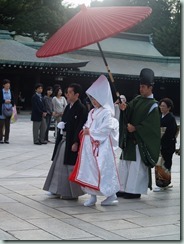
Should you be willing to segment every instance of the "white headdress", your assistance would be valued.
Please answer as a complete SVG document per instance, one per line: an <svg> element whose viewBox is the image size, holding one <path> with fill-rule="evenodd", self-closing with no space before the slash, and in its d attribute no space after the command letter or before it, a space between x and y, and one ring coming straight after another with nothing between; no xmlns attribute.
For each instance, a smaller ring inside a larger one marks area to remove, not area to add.
<svg viewBox="0 0 184 244"><path fill-rule="evenodd" d="M115 113L113 100L111 90L109 83L107 79L104 75L101 75L88 89L86 92L86 93L88 96L92 96L101 106L110 110L113 116L114 116Z"/></svg>

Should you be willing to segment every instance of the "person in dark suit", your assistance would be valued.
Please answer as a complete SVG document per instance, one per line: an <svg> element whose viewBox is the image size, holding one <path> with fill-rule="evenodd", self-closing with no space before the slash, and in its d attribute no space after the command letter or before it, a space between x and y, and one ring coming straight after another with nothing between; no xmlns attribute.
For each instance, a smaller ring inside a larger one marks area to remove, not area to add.
<svg viewBox="0 0 184 244"><path fill-rule="evenodd" d="M83 126L87 119L87 110L84 105L80 102L79 96L81 93L81 89L80 85L74 83L69 86L67 90L67 99L69 103L66 107L63 114L62 118L62 122L58 124L59 129L59 133L63 132L62 138L58 145L54 156L53 157L53 162L50 169L44 185L43 189L53 194L57 195L62 196L62 199L67 200L73 200L78 198L78 196L85 194L81 189L81 187L75 183L69 181L69 176L73 169L76 162L77 157L78 153L80 140L79 139L79 134L83 127Z"/></svg>
<svg viewBox="0 0 184 244"><path fill-rule="evenodd" d="M10 125L11 119L11 114L10 116L6 116L3 112L2 110L3 106L7 107L7 108L12 110L14 105L14 97L13 93L10 89L10 80L6 79L4 79L3 82L3 87L1 91L0 92L0 143L2 144L4 143L9 144ZM3 139L3 133L5 129L5 133L4 142Z"/></svg>
<svg viewBox="0 0 184 244"><path fill-rule="evenodd" d="M31 121L33 121L33 142L36 146L37 145L47 144L47 141L44 141L46 128L46 122L45 118L47 113L46 114L46 109L44 103L44 101L42 95L43 90L43 86L41 83L37 83L35 86L35 93L32 97L32 106Z"/></svg>

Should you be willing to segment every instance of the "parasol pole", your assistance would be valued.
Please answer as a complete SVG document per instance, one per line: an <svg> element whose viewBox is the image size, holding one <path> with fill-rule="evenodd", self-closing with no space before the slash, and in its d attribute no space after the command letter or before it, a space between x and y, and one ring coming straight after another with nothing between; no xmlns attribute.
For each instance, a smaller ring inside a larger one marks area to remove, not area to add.
<svg viewBox="0 0 184 244"><path fill-rule="evenodd" d="M99 42L97 42L98 47L100 51L102 57L108 72L110 79L112 83L111 83L117 97L118 99L120 95L115 86L114 83L115 82L112 74L106 60L103 52Z"/></svg>
<svg viewBox="0 0 184 244"><path fill-rule="evenodd" d="M113 86L111 87L113 88L118 100L119 100L119 103L122 103L119 92L117 90L114 84L114 79L109 67L106 60L103 52L99 43L98 41L97 44L101 54L106 67L111 81L113 82L109 83ZM128 123L125 111L122 111L123 117L124 122L126 126L125 127L125 128L123 128L125 134L127 133L126 131L127 123ZM127 147L126 146L126 136L124 136L123 139L123 148Z"/></svg>

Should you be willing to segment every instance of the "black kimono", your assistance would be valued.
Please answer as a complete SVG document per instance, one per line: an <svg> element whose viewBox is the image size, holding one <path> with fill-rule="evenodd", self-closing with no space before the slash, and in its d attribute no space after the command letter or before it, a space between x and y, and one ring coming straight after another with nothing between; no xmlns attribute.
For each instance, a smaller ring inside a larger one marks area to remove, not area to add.
<svg viewBox="0 0 184 244"><path fill-rule="evenodd" d="M161 127L166 127L166 130L161 139L161 154L164 160L164 166L170 171L172 164L172 158L173 154L175 151L176 142L176 138L177 126L176 121L172 113L168 113L162 118L161 119Z"/></svg>
<svg viewBox="0 0 184 244"><path fill-rule="evenodd" d="M171 182L171 173L172 161L173 153L175 152L176 138L177 130L177 126L176 121L172 113L168 113L163 117L161 117L161 127L165 127L165 132L164 132L162 137L161 138L161 147L159 160L156 166L155 167L155 181L157 186L162 188L163 187L172 187Z"/></svg>
<svg viewBox="0 0 184 244"><path fill-rule="evenodd" d="M54 150L53 161L43 188L45 190L50 192L54 194L60 195L63 197L68 197L75 198L79 196L84 194L79 185L75 183L69 181L68 179L71 172L72 172L77 158L78 152L71 152L71 148L74 143L79 143L79 134L83 127L87 119L87 111L85 107L80 100L77 100L70 109L70 104L68 104L66 108L62 117L62 121L65 123L65 127L63 130L63 136L58 135L57 143ZM59 132L60 134L60 129Z"/></svg>

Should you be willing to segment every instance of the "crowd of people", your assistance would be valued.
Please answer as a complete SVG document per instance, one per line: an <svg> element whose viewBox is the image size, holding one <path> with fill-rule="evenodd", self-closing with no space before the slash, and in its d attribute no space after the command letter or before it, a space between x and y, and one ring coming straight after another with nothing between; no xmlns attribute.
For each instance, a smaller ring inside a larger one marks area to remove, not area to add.
<svg viewBox="0 0 184 244"><path fill-rule="evenodd" d="M125 97L118 99L115 106L113 99L109 82L103 74L86 90L87 100L86 107L80 100L82 89L80 85L75 83L69 85L63 96L62 93L62 88L58 85L53 88L51 86L47 87L43 96L43 86L40 82L35 85L35 92L32 98L32 108L31 119L33 123L33 142L36 146L49 143L49 130L52 117L55 121L55 135L56 139L52 157L51 156L52 163L44 185L42 189L64 200L77 200L81 195L88 194L90 195L89 199L83 205L87 207L95 205L97 201L97 196L100 195L106 197L101 203L102 206L116 205L120 197L127 199L141 198L141 194L147 194L148 188L152 189L152 178L151 170L155 168L155 177L156 187L153 191L161 191L171 186L171 178L172 158L176 148L176 138L178 134L178 127L174 116L172 112L174 108L173 101L169 98L164 98L160 101L156 101L153 95L154 79L154 73L151 69L145 68L140 71L140 80L139 95L129 102L127 102ZM14 97L10 87L10 80L4 80L2 90L0 93L0 143L9 143L10 123L11 114L5 113L5 110L10 111L14 105ZM121 148L121 155L118 163L116 162L115 153L117 148ZM118 119L115 114L118 106Z"/></svg>
<svg viewBox="0 0 184 244"><path fill-rule="evenodd" d="M31 119L33 122L33 142L35 145L39 145L46 144L49 142L49 131L51 122L51 118L53 117L55 122L55 135L57 135L57 125L62 119L63 113L67 105L67 103L66 99L62 94L62 90L60 86L61 85L56 85L54 91L54 96L52 96L53 92L53 90L51 86L47 86L44 97L43 95L42 97L43 89L43 84L39 83L38 82L35 86L35 93L32 97L32 108Z"/></svg>

